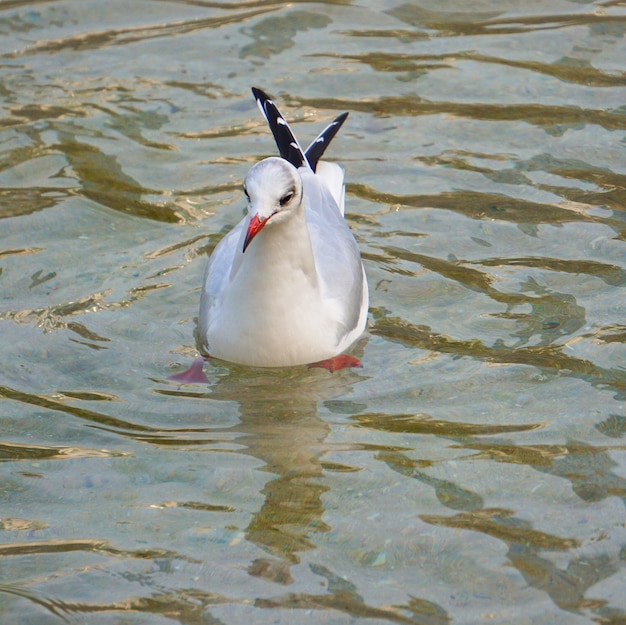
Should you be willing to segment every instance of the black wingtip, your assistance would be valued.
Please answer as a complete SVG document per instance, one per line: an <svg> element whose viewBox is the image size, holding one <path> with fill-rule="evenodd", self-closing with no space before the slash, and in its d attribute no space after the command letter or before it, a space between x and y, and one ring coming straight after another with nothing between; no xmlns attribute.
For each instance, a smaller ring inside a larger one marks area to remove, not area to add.
<svg viewBox="0 0 626 625"><path fill-rule="evenodd" d="M265 107L265 103L271 100L267 93L260 89L256 87L252 87L251 89L254 97L256 101L258 107L261 111L265 119L269 122L269 121Z"/></svg>
<svg viewBox="0 0 626 625"><path fill-rule="evenodd" d="M305 151L305 156L312 170L315 171L318 163L331 141L339 130L347 118L349 113L345 112L340 115L324 129Z"/></svg>
<svg viewBox="0 0 626 625"><path fill-rule="evenodd" d="M289 162L297 168L304 166L308 166L308 162L295 136L289 127L286 121L270 97L262 90L256 87L252 87L252 92L262 113L267 121L276 142L281 157Z"/></svg>
<svg viewBox="0 0 626 625"><path fill-rule="evenodd" d="M270 100L270 98L264 91L259 88L255 87L252 87L251 89L254 97L258 104L261 106L262 103L268 100Z"/></svg>
<svg viewBox="0 0 626 625"><path fill-rule="evenodd" d="M347 118L349 113L345 112L340 115L323 130L307 149L304 153L295 136L289 127L286 121L268 94L258 87L251 87L252 93L261 111L269 125L279 150L280 156L296 167L308 166L315 172L318 163L328 146Z"/></svg>

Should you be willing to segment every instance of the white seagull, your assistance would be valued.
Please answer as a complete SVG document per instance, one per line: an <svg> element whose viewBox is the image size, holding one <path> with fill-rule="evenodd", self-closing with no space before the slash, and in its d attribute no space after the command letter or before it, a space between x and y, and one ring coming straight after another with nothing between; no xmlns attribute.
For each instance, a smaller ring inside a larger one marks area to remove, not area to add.
<svg viewBox="0 0 626 625"><path fill-rule="evenodd" d="M339 116L303 151L287 123L271 99L261 89L253 88L252 92L274 136L281 157L267 158L254 165L246 176L243 188L249 212L219 243L211 256L205 275L199 311L198 335L203 348L209 356L244 365L263 367L282 367L308 364L324 367L332 371L344 367L361 365L355 357L342 355L365 330L368 310L368 286L357 243L344 218L344 174L339 165L318 160L349 114Z"/></svg>

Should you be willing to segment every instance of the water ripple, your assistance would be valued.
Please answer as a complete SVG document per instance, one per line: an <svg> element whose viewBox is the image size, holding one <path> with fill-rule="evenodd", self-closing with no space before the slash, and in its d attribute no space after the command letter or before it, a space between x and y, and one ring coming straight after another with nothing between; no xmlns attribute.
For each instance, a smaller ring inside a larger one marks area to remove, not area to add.
<svg viewBox="0 0 626 625"><path fill-rule="evenodd" d="M277 10L275 5L267 8L219 17L200 18L146 26L112 29L69 36L55 40L41 41L16 51L1 56L8 59L41 54L56 54L67 50L78 51L96 50L111 46L128 45L156 38L179 36L207 29L218 28L228 24L242 22L262 14Z"/></svg>
<svg viewBox="0 0 626 625"><path fill-rule="evenodd" d="M625 0L550 3L476 2L232 1L64 2L9 0L0 7L0 224L0 328L4 348L0 456L3 484L0 559L13 582L0 585L4 618L16 621L114 619L179 622L348 620L433 625L485 621L569 622L572 618L607 623L623 619L622 594L626 369L624 312L626 217ZM304 140L345 109L351 116L327 154L346 168L348 220L363 252L371 290L370 332L354 347L365 366L358 371L256 370L209 360L207 385L177 385L164 377L197 353L194 330L204 259L242 215L241 181L252 164L276 149L249 93L251 83L271 92Z"/></svg>
<svg viewBox="0 0 626 625"><path fill-rule="evenodd" d="M564 346L552 344L512 348L501 345L490 347L479 340L461 340L439 334L424 326L418 326L398 318L386 317L379 317L371 329L372 333L403 344L435 352L469 356L493 363L530 365L543 370L565 373L588 381L595 385L617 391L619 397L626 397L626 372L618 368L605 369L588 360L566 354Z"/></svg>
<svg viewBox="0 0 626 625"><path fill-rule="evenodd" d="M421 97L416 92L398 96L383 96L371 99L351 100L344 98L315 98L291 97L287 98L290 105L335 110L347 110L360 111L383 117L415 117L427 115L448 115L482 121L499 122L523 122L561 133L565 128L588 124L594 124L609 130L626 130L626 113L623 107L612 110L586 108L574 105L556 105L529 103L504 104L440 101L430 101Z"/></svg>

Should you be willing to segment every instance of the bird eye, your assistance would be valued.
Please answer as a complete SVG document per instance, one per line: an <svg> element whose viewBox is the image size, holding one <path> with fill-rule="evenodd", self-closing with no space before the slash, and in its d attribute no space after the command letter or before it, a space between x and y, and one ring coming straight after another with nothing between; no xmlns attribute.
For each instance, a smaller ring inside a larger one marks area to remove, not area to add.
<svg viewBox="0 0 626 625"><path fill-rule="evenodd" d="M281 197L279 201L281 207L286 205L293 197L295 192L291 191L282 197Z"/></svg>
<svg viewBox="0 0 626 625"><path fill-rule="evenodd" d="M243 190L244 194L247 200L249 201L250 199L250 197L246 187L244 185Z"/></svg>

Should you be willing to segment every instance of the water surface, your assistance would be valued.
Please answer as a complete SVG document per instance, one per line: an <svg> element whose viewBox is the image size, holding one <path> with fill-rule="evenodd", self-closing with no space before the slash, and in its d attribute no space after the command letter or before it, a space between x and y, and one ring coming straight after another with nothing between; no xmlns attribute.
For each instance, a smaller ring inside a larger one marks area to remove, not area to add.
<svg viewBox="0 0 626 625"><path fill-rule="evenodd" d="M296 624L331 623L617 625L626 621L626 299L626 6L623 1L380 1L272 2L15 0L0 3L0 468L0 620L4 623ZM194 329L205 257L243 214L241 183L251 164L276 150L249 91L252 84L271 92L304 144L344 109L351 115L327 154L346 169L348 219L362 249L371 289L370 329L355 349L365 367L331 374L319 369L261 370L212 361L205 366L210 385L182 385L166 380L195 357Z"/></svg>

